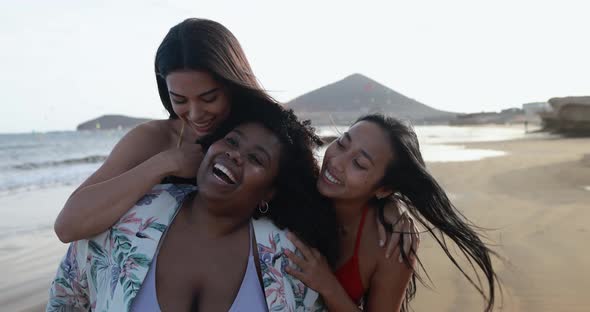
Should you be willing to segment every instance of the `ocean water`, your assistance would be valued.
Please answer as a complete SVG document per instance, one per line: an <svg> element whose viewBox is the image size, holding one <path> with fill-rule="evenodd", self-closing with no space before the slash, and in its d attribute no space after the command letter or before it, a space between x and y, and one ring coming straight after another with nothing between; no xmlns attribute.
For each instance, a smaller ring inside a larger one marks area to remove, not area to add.
<svg viewBox="0 0 590 312"><path fill-rule="evenodd" d="M13 134L0 134L0 196L10 193L60 185L78 185L98 168L104 161L114 146L128 130L104 130L102 131L72 131L41 133ZM423 156L427 162L444 161L463 161L476 160L488 157L502 156L504 153L500 151L467 149L460 145L448 145L457 142L494 141L520 138L524 136L523 128L499 127L461 127L439 126L420 126L415 128L418 135ZM347 127L318 127L317 132L321 135L334 135L346 131ZM323 150L319 150L317 154L321 157Z"/></svg>
<svg viewBox="0 0 590 312"><path fill-rule="evenodd" d="M35 189L59 185L75 185L79 184L99 167L106 158L114 146L126 132L126 130L104 131L72 131L41 133L15 134L0 134L0 195L14 191Z"/></svg>
<svg viewBox="0 0 590 312"><path fill-rule="evenodd" d="M421 152L423 157L426 162L474 161L489 157L496 157L506 155L503 151L467 148L459 143L500 141L517 139L522 138L526 135L523 128L517 127L495 126L475 126L471 127L463 126L459 127L445 126L416 126L414 129L418 137ZM316 130L320 135L327 136L336 136L347 130L348 127L332 126L328 127L320 127ZM323 154L324 149L320 149L317 154L320 159Z"/></svg>

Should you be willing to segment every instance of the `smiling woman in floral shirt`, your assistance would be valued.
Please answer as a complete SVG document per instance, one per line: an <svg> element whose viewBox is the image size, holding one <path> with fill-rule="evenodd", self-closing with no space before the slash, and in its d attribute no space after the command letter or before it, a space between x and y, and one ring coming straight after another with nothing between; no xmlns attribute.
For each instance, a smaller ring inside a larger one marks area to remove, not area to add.
<svg viewBox="0 0 590 312"><path fill-rule="evenodd" d="M288 228L332 259L338 252L332 248L337 232L335 219L329 205L323 204L315 188L318 169L312 151L313 144L319 141L310 127L299 122L292 112L274 105L266 108L265 112L250 117L223 138L210 146L197 174L200 189L189 185L159 185L137 202L135 206L106 231L92 238L73 242L61 263L51 288L47 311L80 310L105 311L143 311L146 306L151 310L189 311L195 309L206 311L229 311L246 308L250 311L314 311L324 309L318 294L284 272L289 264L285 249L295 250L282 229ZM245 291L260 295L260 302L241 294ZM253 216L264 216L251 222ZM303 222L312 218L315 222Z"/></svg>

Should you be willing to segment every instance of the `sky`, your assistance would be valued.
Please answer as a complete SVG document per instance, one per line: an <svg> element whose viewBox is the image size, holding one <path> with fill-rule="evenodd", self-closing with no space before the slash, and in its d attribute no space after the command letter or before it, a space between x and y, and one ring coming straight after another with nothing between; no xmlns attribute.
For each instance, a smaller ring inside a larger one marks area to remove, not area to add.
<svg viewBox="0 0 590 312"><path fill-rule="evenodd" d="M223 1L90 0L80 1L2 0L0 7L0 133L64 130L74 130L77 124L104 114L122 114L139 117L167 118L159 99L153 71L154 52L169 29L187 17L200 17L218 21L230 29L239 40L260 82L277 100L286 101L355 73L361 73L405 95L437 109L458 112L497 111L530 102L545 101L552 97L590 94L590 48L588 16L590 1L501 0L491 1L468 0L354 1Z"/></svg>

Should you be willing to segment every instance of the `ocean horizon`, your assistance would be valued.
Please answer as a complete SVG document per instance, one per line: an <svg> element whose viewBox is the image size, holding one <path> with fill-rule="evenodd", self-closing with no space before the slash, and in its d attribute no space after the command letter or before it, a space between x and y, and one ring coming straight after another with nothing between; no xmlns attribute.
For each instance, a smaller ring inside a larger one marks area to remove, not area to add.
<svg viewBox="0 0 590 312"><path fill-rule="evenodd" d="M82 131L61 131L9 134L0 134L0 196L16 192L65 185L78 185L98 168L105 160L116 143L126 134L129 129L118 130ZM503 156L505 152L489 150L468 149L456 143L511 140L524 137L524 131L521 127L507 126L476 126L472 127L434 126L414 126L419 139L424 160L430 162L470 161L490 157ZM336 136L347 129L347 126L324 126L315 128L320 136ZM323 147L316 152L319 159L323 154Z"/></svg>

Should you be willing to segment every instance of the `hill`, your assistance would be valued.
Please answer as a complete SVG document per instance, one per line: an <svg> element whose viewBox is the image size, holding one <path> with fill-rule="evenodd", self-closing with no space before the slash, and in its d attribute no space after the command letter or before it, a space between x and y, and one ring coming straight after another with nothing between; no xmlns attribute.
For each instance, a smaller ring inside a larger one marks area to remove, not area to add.
<svg viewBox="0 0 590 312"><path fill-rule="evenodd" d="M353 74L341 80L304 94L287 103L288 107L292 108L301 118L310 119L317 125L331 124L331 119L338 124L347 124L364 114L379 112L410 120L417 123L446 123L454 118L458 114L435 109L397 92L361 74Z"/></svg>

